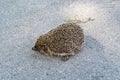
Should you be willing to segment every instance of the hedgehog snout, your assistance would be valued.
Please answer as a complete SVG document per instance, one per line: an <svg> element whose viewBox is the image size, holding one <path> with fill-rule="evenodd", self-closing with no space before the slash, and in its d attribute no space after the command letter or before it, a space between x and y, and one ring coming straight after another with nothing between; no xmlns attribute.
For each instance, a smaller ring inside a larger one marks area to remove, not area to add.
<svg viewBox="0 0 120 80"><path fill-rule="evenodd" d="M34 47L31 47L33 48L31 49L36 51L38 49Z"/></svg>
<svg viewBox="0 0 120 80"><path fill-rule="evenodd" d="M41 49L41 46L36 46L32 47L32 49L33 50L38 51L36 50Z"/></svg>
<svg viewBox="0 0 120 80"><path fill-rule="evenodd" d="M37 46L35 46L31 48L33 49L31 50L35 50L36 51L37 50Z"/></svg>

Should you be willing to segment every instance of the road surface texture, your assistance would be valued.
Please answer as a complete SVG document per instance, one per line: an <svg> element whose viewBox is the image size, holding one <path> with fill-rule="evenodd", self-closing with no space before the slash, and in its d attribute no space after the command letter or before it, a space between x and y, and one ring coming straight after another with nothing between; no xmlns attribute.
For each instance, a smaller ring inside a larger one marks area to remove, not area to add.
<svg viewBox="0 0 120 80"><path fill-rule="evenodd" d="M0 80L120 80L120 0L0 0ZM83 49L76 55L70 58L71 59L65 62L60 60L60 58L48 57L47 57L36 52L31 49L34 45L35 42L39 36L45 33L63 23L68 19L75 16L76 16L81 19L83 19L92 18L96 20L86 23L87 24L81 24L82 29L83 28L85 35L85 43Z"/></svg>

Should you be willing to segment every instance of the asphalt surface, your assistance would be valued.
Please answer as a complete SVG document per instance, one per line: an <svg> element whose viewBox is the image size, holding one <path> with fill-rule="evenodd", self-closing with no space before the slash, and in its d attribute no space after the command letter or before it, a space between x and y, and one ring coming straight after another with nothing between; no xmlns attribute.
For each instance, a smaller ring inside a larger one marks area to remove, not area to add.
<svg viewBox="0 0 120 80"><path fill-rule="evenodd" d="M0 0L0 80L120 80L120 0ZM80 19L83 19L92 18L96 20L89 22L85 24L81 24L82 29L83 28L85 36L85 43L83 48L79 53L72 57L68 61L64 62L60 60L60 58L51 57L47 57L42 55L37 52L36 52L31 49L34 45L35 42L39 36L58 26L58 25L63 23L68 19L76 16Z"/></svg>

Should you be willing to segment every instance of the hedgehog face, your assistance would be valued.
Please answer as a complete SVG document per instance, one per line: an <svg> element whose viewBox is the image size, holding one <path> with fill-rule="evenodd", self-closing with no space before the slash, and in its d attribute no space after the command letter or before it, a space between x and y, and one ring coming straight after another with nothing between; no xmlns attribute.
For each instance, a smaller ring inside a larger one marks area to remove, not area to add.
<svg viewBox="0 0 120 80"><path fill-rule="evenodd" d="M37 51L38 51L42 53L47 53L48 51L47 52L48 49L46 44L46 40L48 40L44 37L46 36L40 36L38 40L36 41L35 46L31 49Z"/></svg>

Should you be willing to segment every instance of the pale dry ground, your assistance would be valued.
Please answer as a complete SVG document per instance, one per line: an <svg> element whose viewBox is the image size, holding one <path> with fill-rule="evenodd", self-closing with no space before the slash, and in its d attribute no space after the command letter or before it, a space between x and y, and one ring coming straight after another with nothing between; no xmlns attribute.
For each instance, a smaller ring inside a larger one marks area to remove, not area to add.
<svg viewBox="0 0 120 80"><path fill-rule="evenodd" d="M120 1L118 0L0 0L0 56L0 80L120 80ZM37 38L42 34L43 34L56 27L67 19L76 16L81 19L85 19L90 17L95 19L94 21L86 23L87 24L81 24L82 28L84 29L85 37L85 43L84 47L79 54L76 55L69 60L65 62L61 61L60 58L56 58L48 57L42 55L36 52L31 50Z"/></svg>

